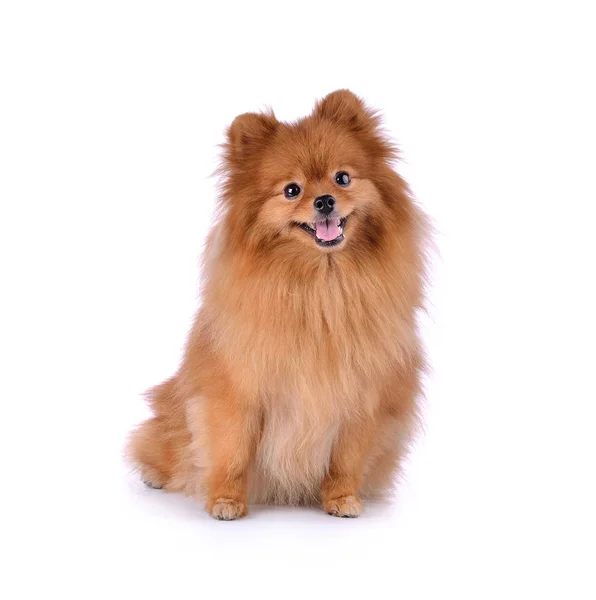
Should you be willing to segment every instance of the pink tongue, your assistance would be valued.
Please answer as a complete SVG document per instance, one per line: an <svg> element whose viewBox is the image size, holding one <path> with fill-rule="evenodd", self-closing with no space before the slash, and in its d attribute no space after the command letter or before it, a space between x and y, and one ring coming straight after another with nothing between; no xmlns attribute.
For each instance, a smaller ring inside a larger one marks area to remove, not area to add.
<svg viewBox="0 0 596 600"><path fill-rule="evenodd" d="M336 239L341 233L339 225L340 219L326 219L328 220L318 221L315 223L316 233L317 238L324 241L330 241Z"/></svg>

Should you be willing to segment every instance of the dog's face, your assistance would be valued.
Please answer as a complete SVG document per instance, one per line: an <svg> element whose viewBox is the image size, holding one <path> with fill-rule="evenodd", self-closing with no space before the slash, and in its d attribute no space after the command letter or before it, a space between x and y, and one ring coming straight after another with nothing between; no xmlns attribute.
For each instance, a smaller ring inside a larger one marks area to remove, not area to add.
<svg viewBox="0 0 596 600"><path fill-rule="evenodd" d="M247 114L237 117L229 130L225 161L226 180L224 192L229 204L230 221L235 235L243 235L247 243L253 243L262 248L300 244L305 252L336 252L362 241L373 246L384 233L385 201L377 184L380 168L394 157L394 149L378 132L378 119L349 91L338 91L331 94L318 103L311 115L293 124L279 123L272 114Z"/></svg>

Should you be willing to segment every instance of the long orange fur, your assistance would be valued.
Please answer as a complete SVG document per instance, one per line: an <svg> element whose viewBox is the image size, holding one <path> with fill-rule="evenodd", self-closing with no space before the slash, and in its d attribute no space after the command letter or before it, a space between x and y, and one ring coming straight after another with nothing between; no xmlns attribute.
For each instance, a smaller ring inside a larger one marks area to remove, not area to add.
<svg viewBox="0 0 596 600"><path fill-rule="evenodd" d="M132 432L128 453L149 485L188 494L204 501L213 517L230 520L246 514L249 503L320 503L325 511L336 516L359 516L363 498L381 495L389 489L417 424L423 358L416 327L416 312L423 300L425 220L401 177L392 168L397 151L380 130L378 115L348 90L339 90L318 101L312 114L294 123L279 122L272 113L240 115L230 126L224 149L219 217L209 236L203 260L202 302L189 336L181 367L172 378L150 391L149 398L154 416ZM333 194L339 216L347 216L344 241L337 247L322 248L297 223L313 223L313 199L323 194ZM292 181L303 190L297 199L286 199L283 190ZM349 187L339 187L333 177L342 169L352 176Z"/></svg>

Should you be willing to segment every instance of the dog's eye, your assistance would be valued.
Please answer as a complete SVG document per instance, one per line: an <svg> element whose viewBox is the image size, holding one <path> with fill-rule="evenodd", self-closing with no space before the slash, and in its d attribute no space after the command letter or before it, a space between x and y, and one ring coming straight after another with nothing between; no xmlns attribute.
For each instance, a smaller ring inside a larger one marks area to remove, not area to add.
<svg viewBox="0 0 596 600"><path fill-rule="evenodd" d="M335 181L339 186L346 187L350 184L351 180L350 176L347 172L343 171L339 171L335 176Z"/></svg>
<svg viewBox="0 0 596 600"><path fill-rule="evenodd" d="M300 194L301 190L300 186L298 184L294 183L289 183L291 184L286 185L284 189L284 194L286 198L291 199L295 198Z"/></svg>

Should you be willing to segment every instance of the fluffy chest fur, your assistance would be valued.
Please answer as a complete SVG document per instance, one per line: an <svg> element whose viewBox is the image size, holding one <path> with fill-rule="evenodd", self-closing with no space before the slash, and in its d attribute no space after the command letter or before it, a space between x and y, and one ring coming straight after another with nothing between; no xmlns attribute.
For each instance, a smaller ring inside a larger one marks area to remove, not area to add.
<svg viewBox="0 0 596 600"><path fill-rule="evenodd" d="M291 257L282 260L272 257L261 264L241 259L224 261L217 259L221 242L213 238L207 257L208 275L204 291L204 308L213 344L243 383L254 381L260 395L275 396L282 389L294 397L316 397L318 402L343 398L345 404L358 397L371 381L377 381L397 363L404 363L415 344L414 312L408 278L404 276L403 257L387 255L373 264L347 257L324 255L310 262Z"/></svg>

